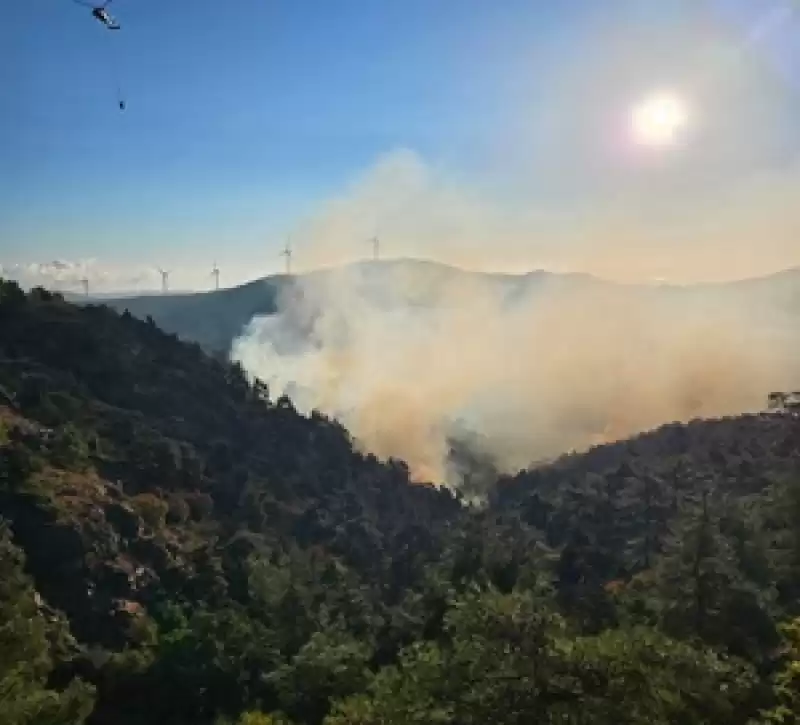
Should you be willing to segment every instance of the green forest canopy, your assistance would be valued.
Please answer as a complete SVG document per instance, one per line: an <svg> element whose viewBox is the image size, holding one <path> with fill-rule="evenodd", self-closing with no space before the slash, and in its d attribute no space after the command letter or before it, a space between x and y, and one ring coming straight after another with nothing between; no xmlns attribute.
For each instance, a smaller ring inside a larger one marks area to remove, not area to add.
<svg viewBox="0 0 800 725"><path fill-rule="evenodd" d="M287 398L272 400L266 386L236 366L162 331L153 323L101 306L76 307L39 288L25 294L13 282L0 287L0 699L8 724L195 725L290 723L313 725L404 725L412 723L670 723L742 725L800 722L800 420L787 416L752 416L665 426L657 431L496 481L482 507L468 506L455 491L411 484L404 464L358 453L344 428L321 415L300 416Z"/></svg>

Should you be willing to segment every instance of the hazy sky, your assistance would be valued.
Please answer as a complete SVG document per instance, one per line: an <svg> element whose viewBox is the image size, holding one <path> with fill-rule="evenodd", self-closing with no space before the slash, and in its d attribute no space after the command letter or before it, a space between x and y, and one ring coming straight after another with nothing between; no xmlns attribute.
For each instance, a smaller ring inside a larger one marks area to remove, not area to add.
<svg viewBox="0 0 800 725"><path fill-rule="evenodd" d="M790 0L482 0L115 0L110 7L123 29L111 34L72 0L7 0L0 9L0 266L17 276L69 275L87 265L110 286L153 285L152 266L170 266L177 286L207 286L211 264L218 259L227 283L281 269L279 247L294 230L300 266L306 244L309 260L367 253L362 237L379 230L388 250L500 267L506 257L517 267L573 264L614 276L615 265L635 269L635 275L675 274L691 264L704 277L720 257L739 260L729 273L738 277L763 258L763 271L800 262L800 47L800 4ZM671 149L636 149L628 136L631 105L664 87L685 100L689 116L685 137ZM666 244L687 255L685 264L667 260ZM128 105L123 113L117 107L117 82Z"/></svg>

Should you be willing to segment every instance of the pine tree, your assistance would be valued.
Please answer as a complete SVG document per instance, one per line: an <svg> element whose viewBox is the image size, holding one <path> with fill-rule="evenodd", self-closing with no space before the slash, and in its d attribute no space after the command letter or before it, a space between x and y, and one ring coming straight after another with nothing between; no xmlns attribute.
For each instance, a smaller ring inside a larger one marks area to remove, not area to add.
<svg viewBox="0 0 800 725"><path fill-rule="evenodd" d="M703 491L697 504L686 509L673 528L658 566L657 581L661 602L663 623L667 632L678 637L696 637L709 644L724 648L733 654L758 659L764 656L766 649L777 643L777 633L767 610L767 603L759 594L758 588L743 574L734 547L720 529L720 515L712 510L710 493Z"/></svg>
<svg viewBox="0 0 800 725"><path fill-rule="evenodd" d="M46 622L39 609L35 592L23 570L24 560L23 554L13 543L6 525L0 521L0 709L4 725L81 725L92 711L94 691L92 687L75 679L66 691L58 692L47 688L47 678L53 667L47 636Z"/></svg>
<svg viewBox="0 0 800 725"><path fill-rule="evenodd" d="M800 617L782 627L786 646L786 660L784 666L774 677L773 686L775 706L769 710L762 713L760 718L754 721L753 725L800 725Z"/></svg>

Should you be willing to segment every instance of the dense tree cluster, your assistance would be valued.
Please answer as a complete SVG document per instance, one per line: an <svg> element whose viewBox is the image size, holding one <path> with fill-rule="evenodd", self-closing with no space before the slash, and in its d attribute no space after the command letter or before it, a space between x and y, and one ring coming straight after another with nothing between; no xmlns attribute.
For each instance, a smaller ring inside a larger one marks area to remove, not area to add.
<svg viewBox="0 0 800 725"><path fill-rule="evenodd" d="M15 284L0 282L0 564L0 704L13 725L145 725L375 725L516 723L750 725L800 723L800 421L789 416L754 416L676 425L498 480L481 506L469 505L455 492L411 483L405 465L359 453L342 427L321 415L300 416L286 397L273 401L266 386L223 358L212 357L145 321L98 306L77 307L39 288L25 295Z"/></svg>
<svg viewBox="0 0 800 725"><path fill-rule="evenodd" d="M24 725L28 723L83 723L92 709L94 688L76 678L70 681L67 687L60 691L48 687L48 678L53 672L55 655L64 648L60 638L67 637L63 623L58 617L48 616L42 603L23 569L24 555L12 542L6 525L0 525L0 703L3 721L9 725Z"/></svg>

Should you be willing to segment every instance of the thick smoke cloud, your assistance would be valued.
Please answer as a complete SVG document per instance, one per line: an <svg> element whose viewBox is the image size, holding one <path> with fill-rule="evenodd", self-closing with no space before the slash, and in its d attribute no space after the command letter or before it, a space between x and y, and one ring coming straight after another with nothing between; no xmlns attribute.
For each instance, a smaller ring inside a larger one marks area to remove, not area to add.
<svg viewBox="0 0 800 725"><path fill-rule="evenodd" d="M318 409L339 418L367 451L408 461L416 479L459 484L449 456L454 439L462 441L501 470L512 471L567 450L621 437L671 421L760 410L771 387L792 384L798 345L776 315L767 328L755 309L708 293L690 302L667 292L609 285L581 277L480 277L414 261L381 265L363 264L298 279L287 291L279 315L255 319L233 348L234 357L271 384L274 393L288 392L302 410Z"/></svg>
<svg viewBox="0 0 800 725"><path fill-rule="evenodd" d="M275 393L288 392L302 409L316 408L339 418L367 451L408 461L417 479L458 484L450 453L454 442L468 440L469 449L501 470L512 471L543 458L638 432L671 421L760 410L770 389L798 385L797 322L800 273L739 285L661 286L652 284L654 277L683 282L745 278L800 263L796 234L800 217L795 208L800 175L790 171L747 179L693 201L682 198L679 215L665 198L643 198L641 207L625 209L608 200L561 215L498 202L454 181L407 150L389 154L347 192L325 206L296 237L297 260L310 268L331 268L298 277L286 291L277 315L254 319L231 351L248 370L269 381ZM455 270L420 258L459 265L472 270L568 270L599 275L534 273L509 276ZM387 255L418 260L368 262L370 237L378 233Z"/></svg>

